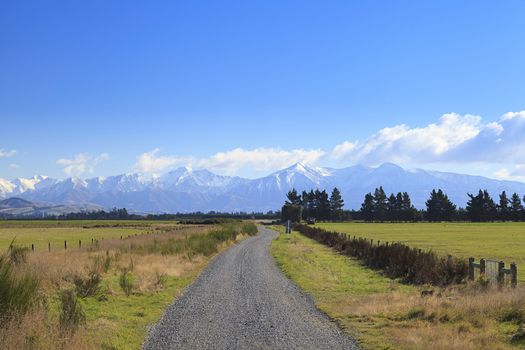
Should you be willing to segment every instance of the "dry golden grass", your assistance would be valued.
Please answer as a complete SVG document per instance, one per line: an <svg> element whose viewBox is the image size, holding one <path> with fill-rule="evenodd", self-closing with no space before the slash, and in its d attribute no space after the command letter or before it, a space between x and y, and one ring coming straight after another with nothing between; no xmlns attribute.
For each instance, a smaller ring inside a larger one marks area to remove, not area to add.
<svg viewBox="0 0 525 350"><path fill-rule="evenodd" d="M518 332L525 315L525 290L522 288L514 290L481 290L474 284L467 286L459 286L444 290L436 290L432 296L423 297L418 293L409 293L393 292L372 295L351 300L338 300L334 304L345 305L342 312L353 315L357 320L367 320L383 325L385 334L401 349L509 349L516 348L509 343L509 339Z"/></svg>
<svg viewBox="0 0 525 350"><path fill-rule="evenodd" d="M157 227L149 233L120 238L105 239L81 248L55 249L50 252L46 251L29 252L27 262L16 267L18 274L29 272L38 276L41 282L40 292L41 296L37 306L28 313L14 321L2 325L0 320L0 349L97 349L102 347L117 348L135 348L144 335L146 325L155 321L177 293L181 291L197 274L210 258L202 255L170 254L163 255L158 252L142 248L162 243L182 240L192 236L204 234L217 226L205 225L169 225ZM61 331L58 320L60 309L58 296L60 291L68 289L75 289L74 278L80 276L86 278L90 271L96 271L102 276L101 291L102 301L98 301L98 295L80 300L86 312L87 324L79 328L75 333L67 334ZM132 297L126 297L119 286L118 279L123 269L132 270L134 282ZM221 251L235 242L227 241L219 244L216 250ZM235 241L243 239L244 235L238 235ZM138 326L137 317L144 326ZM115 338L109 342L106 338Z"/></svg>
<svg viewBox="0 0 525 350"><path fill-rule="evenodd" d="M45 308L40 307L25 315L20 319L10 322L5 326L0 328L1 349L6 350L34 349L67 350L83 350L94 349L92 343L85 336L84 328L71 335L66 335L61 331L57 324L51 321Z"/></svg>

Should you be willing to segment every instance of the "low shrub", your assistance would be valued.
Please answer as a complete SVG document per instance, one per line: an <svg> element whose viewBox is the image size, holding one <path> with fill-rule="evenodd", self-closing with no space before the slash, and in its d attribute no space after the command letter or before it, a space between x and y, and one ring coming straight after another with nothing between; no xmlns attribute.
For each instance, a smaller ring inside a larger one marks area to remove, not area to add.
<svg viewBox="0 0 525 350"><path fill-rule="evenodd" d="M70 290L65 290L61 292L60 300L61 302L61 309L59 320L60 326L63 332L73 333L77 330L79 326L85 323L86 319L85 314L81 305L78 301L77 297L74 291Z"/></svg>
<svg viewBox="0 0 525 350"><path fill-rule="evenodd" d="M183 239L176 239L172 238L167 240L153 240L150 244L137 245L133 243L130 244L130 250L134 252L143 253L159 253L163 255L169 255L178 254L186 256L190 260L196 255L210 256L218 251L218 246L223 242L234 240L238 234L242 233L250 235L255 235L258 231L256 225L252 223L231 222L233 223L224 223L206 233L187 236Z"/></svg>
<svg viewBox="0 0 525 350"><path fill-rule="evenodd" d="M370 267L383 270L389 277L400 278L405 282L419 285L428 284L444 286L463 282L468 277L468 264L465 259L456 258L451 256L445 257L437 256L434 252L413 248L401 243L388 243L374 244L372 240L362 238L350 237L345 234L326 231L322 229L303 225L296 225L295 228L304 235L350 256L354 256Z"/></svg>
<svg viewBox="0 0 525 350"><path fill-rule="evenodd" d="M30 250L28 247L22 247L11 244L8 250L10 260L15 264L21 264L26 262L27 260L27 255Z"/></svg>
<svg viewBox="0 0 525 350"><path fill-rule="evenodd" d="M28 311L35 301L40 283L39 279L34 275L30 273L21 273L17 274L13 262L5 256L0 256L0 319L5 318L9 318L23 315Z"/></svg>
<svg viewBox="0 0 525 350"><path fill-rule="evenodd" d="M129 297L132 293L134 288L135 288L135 277L132 272L128 269L127 268L122 270L119 279L119 284L122 289L126 295L127 296Z"/></svg>
<svg viewBox="0 0 525 350"><path fill-rule="evenodd" d="M258 230L257 226L253 223L245 223L242 225L241 232L243 233L252 236L257 234Z"/></svg>
<svg viewBox="0 0 525 350"><path fill-rule="evenodd" d="M100 256L97 256L93 262L86 276L78 275L74 276L73 281L78 295L83 298L90 296L94 296L100 293L100 286L102 279L101 272L104 268L104 263Z"/></svg>
<svg viewBox="0 0 525 350"><path fill-rule="evenodd" d="M499 312L497 317L500 322L511 322L519 324L525 324L525 305L522 303L513 303L502 308Z"/></svg>
<svg viewBox="0 0 525 350"><path fill-rule="evenodd" d="M166 287L166 285L168 277L165 273L162 273L156 272L156 277L155 284L157 287L164 288Z"/></svg>
<svg viewBox="0 0 525 350"><path fill-rule="evenodd" d="M103 280L100 274L96 272L89 272L87 276L76 275L73 280L74 285L75 283L76 291L79 296L84 298L90 296L94 296L98 294L100 290L100 282Z"/></svg>

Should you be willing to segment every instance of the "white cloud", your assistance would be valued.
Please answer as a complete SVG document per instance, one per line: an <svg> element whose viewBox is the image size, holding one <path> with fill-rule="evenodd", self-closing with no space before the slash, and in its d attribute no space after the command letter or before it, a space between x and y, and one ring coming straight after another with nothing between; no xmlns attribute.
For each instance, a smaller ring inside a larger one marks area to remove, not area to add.
<svg viewBox="0 0 525 350"><path fill-rule="evenodd" d="M158 173L163 171L186 163L191 160L188 158L183 158L168 156L159 156L160 149L157 148L149 152L145 152L137 157L137 161L134 167L136 170L145 173Z"/></svg>
<svg viewBox="0 0 525 350"><path fill-rule="evenodd" d="M196 166L217 170L228 174L232 174L243 168L252 168L259 171L280 169L298 162L302 162L306 164L314 164L324 155L324 151L318 149L314 150L295 149L287 151L275 148L259 148L251 150L245 150L241 148L237 148L229 151L217 153L208 158L200 159L196 162Z"/></svg>
<svg viewBox="0 0 525 350"><path fill-rule="evenodd" d="M259 148L251 150L247 150L239 148L224 152L219 152L209 157L201 158L169 156L160 156L158 148L142 154L137 157L137 162L134 167L137 170L144 173L158 173L179 166L185 165L200 168L205 168L227 174L233 174L239 170L249 168L258 171L266 171L279 169L293 164L298 162L302 162L308 164L314 164L326 153L321 150L307 150L301 149L287 150L283 150L276 148Z"/></svg>
<svg viewBox="0 0 525 350"><path fill-rule="evenodd" d="M344 141L343 143L336 145L332 151L332 155L335 159L339 159L343 158L348 154L355 150L359 143L355 142Z"/></svg>
<svg viewBox="0 0 525 350"><path fill-rule="evenodd" d="M8 150L1 148L0 151L0 158L14 157L13 156L18 152L15 150Z"/></svg>
<svg viewBox="0 0 525 350"><path fill-rule="evenodd" d="M93 173L96 166L101 162L109 159L109 154L105 153L102 153L95 157L94 157L88 153L80 153L75 155L73 159L69 159L63 158L59 159L56 163L61 166L62 166L65 173L70 176L78 176L87 172L89 173Z"/></svg>
<svg viewBox="0 0 525 350"><path fill-rule="evenodd" d="M334 147L331 153L331 158L348 162L376 164L389 161L400 163L409 163L456 162L520 163L525 162L525 111L505 113L498 122L482 123L481 117L472 115L461 115L454 113L445 114L437 122L418 128L413 128L406 125L399 125L382 129L362 143L354 141L346 141Z"/></svg>
<svg viewBox="0 0 525 350"><path fill-rule="evenodd" d="M525 110L517 112L510 112L506 113L501 117L501 121L506 121L514 119L520 119L524 121L525 121Z"/></svg>
<svg viewBox="0 0 525 350"><path fill-rule="evenodd" d="M493 174L496 178L504 180L525 181L525 164L516 164L510 170L507 168L503 168L497 171Z"/></svg>
<svg viewBox="0 0 525 350"><path fill-rule="evenodd" d="M480 116L465 114L450 113L442 115L437 122L419 127L414 127L403 124L383 128L363 141L347 140L338 144L327 152L321 149L298 149L286 150L278 148L257 148L248 150L240 148L214 154L208 157L176 156L161 155L158 149L138 155L135 170L145 173L159 173L175 167L185 165L197 168L205 168L226 174L233 174L244 171L250 173L279 170L297 162L302 162L313 165L320 163L338 166L346 166L359 163L372 165L387 162L394 162L399 164L423 166L427 164L454 164L464 166L479 164L490 165L490 173L500 178L515 179L525 179L525 165L522 171L519 165L512 169L513 164L525 164L525 111L506 113L497 121L484 122Z"/></svg>
<svg viewBox="0 0 525 350"><path fill-rule="evenodd" d="M353 162L375 163L388 161L401 162L414 162L440 158L451 150L476 137L482 129L480 116L467 115L461 116L455 113L450 113L442 116L438 122L419 128L412 128L404 124L385 128L370 137L363 143L346 141L342 144L336 145L332 151L332 157L336 159L343 159Z"/></svg>
<svg viewBox="0 0 525 350"><path fill-rule="evenodd" d="M15 170L21 167L18 164L12 163L8 165L8 168L11 170Z"/></svg>

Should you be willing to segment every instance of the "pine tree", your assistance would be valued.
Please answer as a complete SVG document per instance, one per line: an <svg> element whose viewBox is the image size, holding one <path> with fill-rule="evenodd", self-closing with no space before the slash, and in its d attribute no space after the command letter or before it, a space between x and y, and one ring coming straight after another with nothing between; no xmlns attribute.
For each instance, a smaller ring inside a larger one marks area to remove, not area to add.
<svg viewBox="0 0 525 350"><path fill-rule="evenodd" d="M520 196L516 193L514 193L511 197L509 211L509 219L513 221L519 221L523 218L522 213L524 209L521 200Z"/></svg>
<svg viewBox="0 0 525 350"><path fill-rule="evenodd" d="M387 219L390 221L394 221L398 220L397 202L397 198L393 193L388 197L387 204Z"/></svg>
<svg viewBox="0 0 525 350"><path fill-rule="evenodd" d="M506 194L506 191L503 191L499 196L500 199L497 208L498 214L498 218L503 221L506 221L510 219L509 201Z"/></svg>
<svg viewBox="0 0 525 350"><path fill-rule="evenodd" d="M321 191L317 190L315 191L316 205L316 219L323 220L328 220L330 217L330 204L329 197L326 191L325 190Z"/></svg>
<svg viewBox="0 0 525 350"><path fill-rule="evenodd" d="M469 198L466 209L467 215L471 221L478 222L492 221L497 213L496 209L496 205L490 196L487 190L479 190L478 195L475 196L471 194L468 194Z"/></svg>
<svg viewBox="0 0 525 350"><path fill-rule="evenodd" d="M426 212L426 216L427 220L432 221L449 221L453 220L456 214L456 207L450 200L446 194L439 188L437 192L434 188L430 194L430 198L426 202L427 211Z"/></svg>
<svg viewBox="0 0 525 350"><path fill-rule="evenodd" d="M382 186L379 186L381 187L375 189L374 194L374 220L384 221L386 219L387 211L387 197L384 190Z"/></svg>
<svg viewBox="0 0 525 350"><path fill-rule="evenodd" d="M410 197L408 193L407 192L403 192L401 202L401 220L406 221L411 221L415 220L416 215L417 211L415 207L412 205Z"/></svg>
<svg viewBox="0 0 525 350"><path fill-rule="evenodd" d="M299 196L295 188L292 189L292 190L287 193L287 199L286 204L291 205L295 205L302 206L302 203L301 196Z"/></svg>
<svg viewBox="0 0 525 350"><path fill-rule="evenodd" d="M374 219L374 214L375 208L374 201L374 197L371 193L367 193L365 196L364 201L361 206L360 210L362 218L366 221L373 221Z"/></svg>
<svg viewBox="0 0 525 350"><path fill-rule="evenodd" d="M330 198L330 208L331 216L333 220L341 220L342 216L342 210L344 206L344 201L338 188L336 186L332 191Z"/></svg>

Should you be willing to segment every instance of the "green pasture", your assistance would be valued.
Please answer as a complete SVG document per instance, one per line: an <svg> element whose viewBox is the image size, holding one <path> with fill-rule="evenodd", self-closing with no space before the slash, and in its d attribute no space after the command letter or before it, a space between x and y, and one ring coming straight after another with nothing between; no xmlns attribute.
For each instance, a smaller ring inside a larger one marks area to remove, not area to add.
<svg viewBox="0 0 525 350"><path fill-rule="evenodd" d="M375 241L402 242L414 247L425 249L430 249L441 255L452 255L466 258L470 257L501 260L507 263L516 262L520 266L525 267L525 223L319 223L315 225L328 230L346 233L353 236L369 238ZM525 269L519 276L520 280L525 281Z"/></svg>
<svg viewBox="0 0 525 350"><path fill-rule="evenodd" d="M36 250L48 250L48 243L51 243L52 249L63 249L64 241L68 240L68 247L74 248L78 247L78 241L81 240L83 244L90 244L92 239L98 240L125 237L132 235L138 235L160 230L167 229L176 225L176 222L170 221L143 221L121 220L123 221L89 220L53 221L42 220L26 221L27 220L15 221L5 220L7 221L0 221L0 251L7 249L14 239L15 245L28 246L34 244Z"/></svg>

